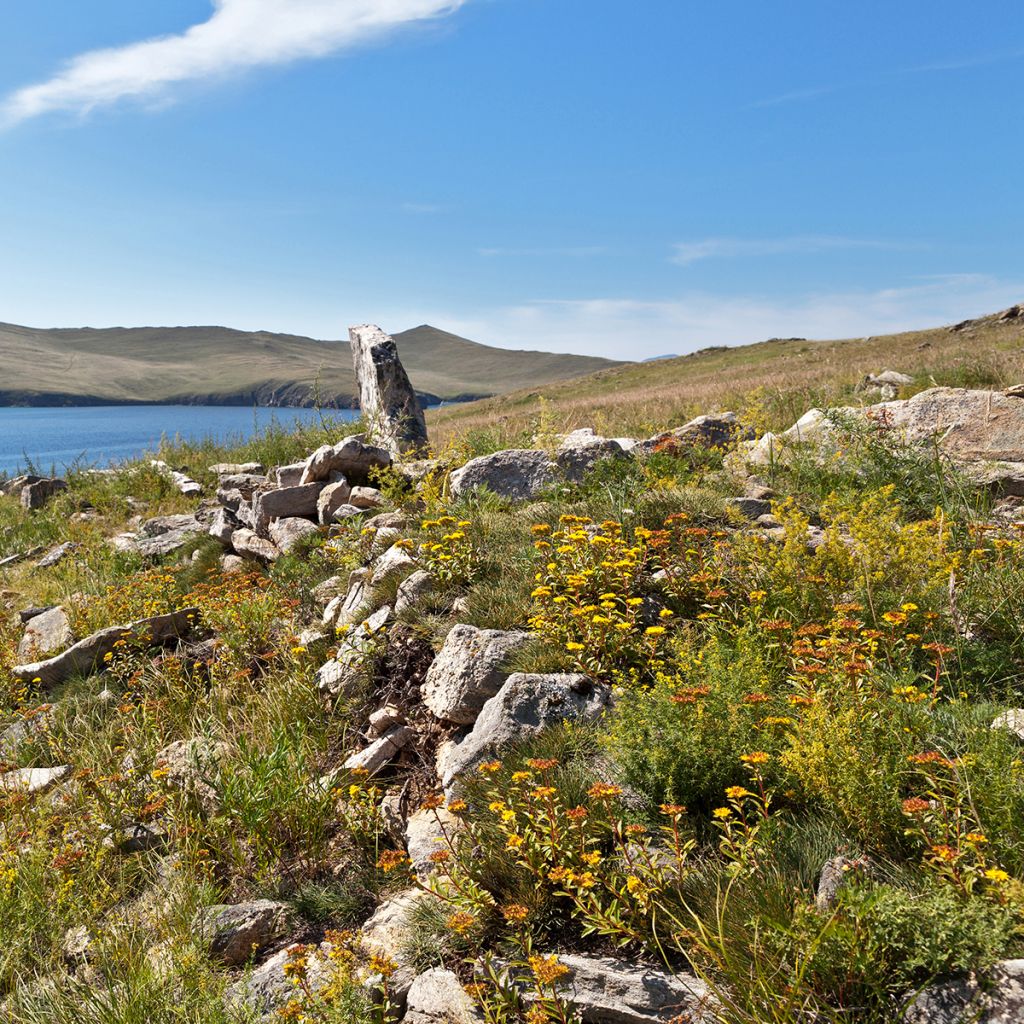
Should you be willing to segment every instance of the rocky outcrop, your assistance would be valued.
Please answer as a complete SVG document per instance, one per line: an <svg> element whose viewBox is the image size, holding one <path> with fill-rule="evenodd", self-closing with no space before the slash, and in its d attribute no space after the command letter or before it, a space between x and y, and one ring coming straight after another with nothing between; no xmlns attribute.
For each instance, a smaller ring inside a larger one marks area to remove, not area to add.
<svg viewBox="0 0 1024 1024"><path fill-rule="evenodd" d="M470 733L459 742L443 749L438 760L438 773L446 790L450 788L460 774L515 742L566 720L593 721L599 718L609 703L611 693L608 687L579 674L537 674L518 673L511 675L496 695L486 702Z"/></svg>
<svg viewBox="0 0 1024 1024"><path fill-rule="evenodd" d="M459 724L473 724L486 701L497 693L510 674L504 667L511 656L529 641L529 634L521 631L504 631L478 628L471 625L457 624L450 630L440 651L428 671L422 691L423 702L437 718Z"/></svg>
<svg viewBox="0 0 1024 1024"><path fill-rule="evenodd" d="M87 675L103 667L105 655L113 652L118 641L125 638L131 643L153 646L176 640L188 634L199 617L198 608L187 608L175 612L141 619L126 625L108 627L78 642L60 654L47 660L14 666L10 673L21 682L35 685L45 689L55 686L74 675Z"/></svg>
<svg viewBox="0 0 1024 1024"><path fill-rule="evenodd" d="M375 325L364 324L350 328L349 332L355 372L360 392L360 407L371 436L394 454L415 452L427 448L428 438L423 411L399 357L396 342Z"/></svg>
<svg viewBox="0 0 1024 1024"><path fill-rule="evenodd" d="M570 482L578 482L600 462L609 459L620 459L627 455L619 441L604 438L596 434L592 428L582 428L562 436L555 453L555 461L563 476Z"/></svg>
<svg viewBox="0 0 1024 1024"><path fill-rule="evenodd" d="M634 450L636 455L648 455L663 451L673 455L692 449L727 448L739 441L751 438L752 433L741 425L735 413L727 412L719 414L698 416L682 426L654 436L638 443Z"/></svg>
<svg viewBox="0 0 1024 1024"><path fill-rule="evenodd" d="M390 450L371 444L367 444L360 435L351 435L332 446L327 444L313 452L302 466L301 480L303 484L314 482L339 482L331 479L332 474L341 474L349 484L358 485L368 483L371 471L389 467L393 461Z"/></svg>
<svg viewBox="0 0 1024 1024"><path fill-rule="evenodd" d="M306 538L319 532L317 525L307 519L295 517L288 517L275 520L271 523L269 530L271 540L282 553L289 553L294 549Z"/></svg>

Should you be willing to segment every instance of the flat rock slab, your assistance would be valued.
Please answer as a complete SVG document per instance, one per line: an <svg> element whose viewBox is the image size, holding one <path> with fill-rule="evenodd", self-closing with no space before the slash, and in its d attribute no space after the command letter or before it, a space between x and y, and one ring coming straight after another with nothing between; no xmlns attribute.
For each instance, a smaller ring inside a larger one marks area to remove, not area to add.
<svg viewBox="0 0 1024 1024"><path fill-rule="evenodd" d="M52 768L23 768L0 774L0 791L29 795L45 791L63 780L72 770L70 764Z"/></svg>
<svg viewBox="0 0 1024 1024"><path fill-rule="evenodd" d="M123 638L150 645L160 645L189 634L198 618L198 608L187 608L170 613L141 619L126 625L111 626L80 641L57 656L42 661L14 666L10 673L21 682L37 685L45 689L55 686L74 675L90 674L102 668L104 656L114 651L116 642Z"/></svg>

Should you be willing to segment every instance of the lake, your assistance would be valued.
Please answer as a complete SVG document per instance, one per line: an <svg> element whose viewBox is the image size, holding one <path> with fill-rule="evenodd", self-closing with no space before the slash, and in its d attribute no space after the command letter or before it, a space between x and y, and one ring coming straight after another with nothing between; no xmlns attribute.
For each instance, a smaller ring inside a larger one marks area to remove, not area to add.
<svg viewBox="0 0 1024 1024"><path fill-rule="evenodd" d="M11 474L26 466L26 455L41 472L50 473L51 467L58 473L76 462L100 466L154 451L162 436L196 440L212 437L220 441L243 440L272 422L288 427L298 422L316 421L320 414L317 410L296 408L257 408L238 406L133 406L110 406L42 408L20 408L0 407L0 472ZM329 410L324 414L333 418L356 419L359 412L351 410Z"/></svg>

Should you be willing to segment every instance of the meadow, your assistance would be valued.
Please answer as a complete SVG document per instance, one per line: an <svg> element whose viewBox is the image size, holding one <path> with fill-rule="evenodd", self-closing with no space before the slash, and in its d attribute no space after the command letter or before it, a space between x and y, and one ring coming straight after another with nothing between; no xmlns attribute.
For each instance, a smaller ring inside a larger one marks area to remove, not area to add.
<svg viewBox="0 0 1024 1024"><path fill-rule="evenodd" d="M1024 679L1024 529L1010 506L967 484L946 461L883 432L846 425L841 458L822 459L811 447L762 472L758 493L771 518L754 525L736 505L745 485L727 467L728 450L664 446L646 458L600 462L579 484L558 483L524 506L483 491L452 499L447 474L469 455L589 423L610 436L678 425L691 412L733 405L757 427L784 425L831 396L852 397L861 372L891 361L924 382L1012 384L1020 328L986 324L967 356L962 336L945 332L855 350L787 342L605 372L576 384L436 414L440 465L416 490L387 471L377 479L397 542L435 580L433 591L374 636L355 689L325 700L314 677L341 637L299 638L320 616L314 586L367 563L383 525L371 513L314 535L271 565L224 573L219 542L203 535L159 561L116 550L108 540L139 518L196 510L145 460L105 476L76 470L66 491L34 513L0 496L0 557L70 541L75 552L47 570L26 560L1 569L0 706L4 768L72 766L68 780L44 795L7 791L0 799L0 1005L11 1024L229 1024L260 1018L228 994L245 972L217 960L196 921L208 907L266 897L286 904L289 996L274 1018L335 1023L400 1020L399 968L453 970L488 1024L577 1022L559 954L613 955L663 971L696 974L715 997L710 1018L728 1024L892 1023L936 979L986 971L1024 950L1024 760L1019 735L992 722L1021 703ZM454 623L530 632L509 671L581 673L610 688L614 701L598 722L554 727L483 762L456 793L439 790L434 755L452 733L419 703L421 671ZM22 608L58 604L68 610L76 635L174 609L197 608L198 637L158 653L126 637L99 675L74 678L52 691L14 681ZM168 443L159 455L215 491L214 462L292 463L353 428L325 419L292 433L273 427L239 448ZM338 769L385 698L401 706L418 733L412 746L376 776ZM359 928L379 903L411 887L426 891L407 938L385 954L364 947ZM441 830L430 878L416 877L389 805L435 814ZM191 742L199 778L184 786L162 753L178 741ZM373 599L393 598L398 580L387 578ZM827 891L819 884L827 864L839 879Z"/></svg>

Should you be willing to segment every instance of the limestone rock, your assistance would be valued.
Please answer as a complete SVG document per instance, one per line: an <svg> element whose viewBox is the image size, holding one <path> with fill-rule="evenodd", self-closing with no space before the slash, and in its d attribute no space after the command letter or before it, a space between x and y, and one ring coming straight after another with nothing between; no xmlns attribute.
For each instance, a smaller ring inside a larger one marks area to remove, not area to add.
<svg viewBox="0 0 1024 1024"><path fill-rule="evenodd" d="M118 640L125 638L156 646L189 634L198 618L198 608L185 608L171 613L149 617L124 625L108 627L78 642L60 654L46 660L12 667L11 674L21 682L33 683L45 689L54 686L75 674L89 674L102 667L104 655L113 651Z"/></svg>
<svg viewBox="0 0 1024 1024"><path fill-rule="evenodd" d="M654 1024L671 1021L685 1021L689 1024L712 1024L720 1019L717 1012L719 1005L709 988L694 975L684 972L675 974L619 958L564 954L557 958L570 972L558 989L579 1013L584 1024ZM520 989L527 1002L535 998L535 989L521 973L515 972L512 976L520 981Z"/></svg>
<svg viewBox="0 0 1024 1024"><path fill-rule="evenodd" d="M995 717L991 724L991 729L1002 729L1010 732L1018 739L1024 741L1024 709L1017 708L1005 711Z"/></svg>
<svg viewBox="0 0 1024 1024"><path fill-rule="evenodd" d="M237 554L243 557L248 557L263 562L273 562L281 555L280 549L271 541L258 536L254 531L243 527L235 531L232 536L232 544Z"/></svg>
<svg viewBox="0 0 1024 1024"><path fill-rule="evenodd" d="M562 436L555 454L556 463L566 479L572 482L578 482L600 461L616 458L623 458L626 453L617 441L607 439L598 435L590 428L583 428Z"/></svg>
<svg viewBox="0 0 1024 1024"><path fill-rule="evenodd" d="M23 636L18 646L18 658L26 661L31 658L48 657L73 643L74 638L68 617L62 606L56 606L34 617L28 622Z"/></svg>
<svg viewBox="0 0 1024 1024"><path fill-rule="evenodd" d="M378 586L386 580L397 578L407 575L416 564L415 560L404 547L393 545L373 563L369 580L369 586L374 587Z"/></svg>
<svg viewBox="0 0 1024 1024"><path fill-rule="evenodd" d="M204 737L194 737L187 740L176 740L156 754L153 767L166 778L168 784L195 800L198 806L207 814L215 812L220 805L214 783L219 769L220 761L226 756L228 748L225 742L215 742Z"/></svg>
<svg viewBox="0 0 1024 1024"><path fill-rule="evenodd" d="M289 487L296 486L304 482L309 482L302 480L305 464L304 462L301 462L277 467L270 475L273 480L275 480L278 487Z"/></svg>
<svg viewBox="0 0 1024 1024"><path fill-rule="evenodd" d="M401 725L393 727L363 750L351 755L343 764L344 769L350 771L357 770L364 771L372 776L406 747L415 737L414 729Z"/></svg>
<svg viewBox="0 0 1024 1024"><path fill-rule="evenodd" d="M344 592L344 585L341 575L333 575L312 588L310 592L319 605L326 606L334 597L338 596Z"/></svg>
<svg viewBox="0 0 1024 1024"><path fill-rule="evenodd" d="M374 648L374 637L385 626L391 615L391 606L384 606L356 627L352 626L341 640L336 656L318 670L317 681L320 692L327 696L347 695L358 683L362 677L364 667Z"/></svg>
<svg viewBox="0 0 1024 1024"><path fill-rule="evenodd" d="M52 496L67 489L67 484L64 480L56 478L34 478L20 489L20 501L23 509L30 511L43 507Z"/></svg>
<svg viewBox="0 0 1024 1024"><path fill-rule="evenodd" d="M253 498L253 509L257 524L269 524L274 518L313 517L317 516L317 502L324 485L314 482L291 487L280 487L272 490L258 491Z"/></svg>
<svg viewBox="0 0 1024 1024"><path fill-rule="evenodd" d="M449 843L454 841L462 826L461 820L443 807L433 809L422 808L413 813L407 821L405 832L406 846L412 867L419 879L424 882L437 871L438 865L431 858L438 850L449 850Z"/></svg>
<svg viewBox="0 0 1024 1024"><path fill-rule="evenodd" d="M729 448L738 441L752 438L751 432L741 426L735 413L726 412L720 414L699 416L680 427L654 436L638 443L634 450L636 454L649 455L659 450L675 453L697 448Z"/></svg>
<svg viewBox="0 0 1024 1024"><path fill-rule="evenodd" d="M438 770L446 791L460 774L513 742L538 733L565 720L594 721L601 717L610 700L611 692L608 686L591 681L588 676L577 674L539 674L517 673L510 676L496 695L485 704L473 728L463 740L446 748L439 758Z"/></svg>
<svg viewBox="0 0 1024 1024"><path fill-rule="evenodd" d="M349 483L367 483L371 470L386 468L391 465L392 457L390 451L378 446L365 443L359 435L351 435L332 446L323 446L310 455L304 464L301 479L303 484L316 481L331 482L331 473L342 474Z"/></svg>
<svg viewBox="0 0 1024 1024"><path fill-rule="evenodd" d="M363 324L349 329L355 373L360 391L360 408L372 436L380 440L383 446L396 455L427 448L428 438L423 411L399 357L396 342L375 325Z"/></svg>
<svg viewBox="0 0 1024 1024"><path fill-rule="evenodd" d="M336 512L347 503L353 489L343 477L341 480L326 485L320 493L317 503L317 515L319 523L326 525L334 521Z"/></svg>
<svg viewBox="0 0 1024 1024"><path fill-rule="evenodd" d="M49 568L57 564L74 551L77 547L76 543L68 541L57 545L49 550L36 564L36 568Z"/></svg>
<svg viewBox="0 0 1024 1024"><path fill-rule="evenodd" d="M195 929L209 943L211 956L230 966L240 966L261 950L284 937L293 924L286 904L263 899L234 905L216 905L205 908L197 915Z"/></svg>
<svg viewBox="0 0 1024 1024"><path fill-rule="evenodd" d="M354 507L363 510L367 510L377 508L381 505L383 497L380 491L376 488L364 486L352 487L348 503Z"/></svg>
<svg viewBox="0 0 1024 1024"><path fill-rule="evenodd" d="M226 474L219 477L218 482L218 491L236 491L246 499L251 499L255 491L259 488L265 488L270 482L267 476L258 474L239 473L235 474Z"/></svg>
<svg viewBox="0 0 1024 1024"><path fill-rule="evenodd" d="M459 623L450 630L441 649L428 671L422 690L423 702L437 718L459 724L470 724L474 722L487 700L497 693L510 674L504 667L510 657L529 641L529 634L519 631L504 631L479 628Z"/></svg>
<svg viewBox="0 0 1024 1024"><path fill-rule="evenodd" d="M382 736L395 726L405 724L406 720L404 713L397 705L388 704L370 714L366 731L368 736L375 738Z"/></svg>
<svg viewBox="0 0 1024 1024"><path fill-rule="evenodd" d="M53 705L46 704L38 708L29 716L18 719L0 732L0 759L9 760L14 756L22 745L31 739L44 736L53 721Z"/></svg>
<svg viewBox="0 0 1024 1024"><path fill-rule="evenodd" d="M351 625L358 621L361 613L366 611L370 596L370 570L366 568L355 569L350 575L347 590L331 599L325 607L322 618L324 624L339 628Z"/></svg>
<svg viewBox="0 0 1024 1024"><path fill-rule="evenodd" d="M452 473L450 479L451 495L457 498L477 488L485 487L501 497L516 501L531 500L556 481L556 468L546 452L524 449L510 449L474 458Z"/></svg>
<svg viewBox="0 0 1024 1024"><path fill-rule="evenodd" d="M404 1024L479 1024L483 1024L484 1017L455 974L442 968L432 968L414 979L408 993L406 1013L403 1019Z"/></svg>
<svg viewBox="0 0 1024 1024"><path fill-rule="evenodd" d="M265 470L262 464L255 462L247 463L220 463L209 466L208 470L211 474L219 476L242 474L264 474Z"/></svg>
<svg viewBox="0 0 1024 1024"><path fill-rule="evenodd" d="M225 1002L229 1008L253 1011L261 1015L261 1020L270 1021L279 1020L274 1011L284 1006L295 998L296 988L294 983L285 972L285 966L289 961L290 947L281 950L228 987L225 993ZM316 992L330 982L331 977L322 960L311 956L307 961L310 968L304 982L311 992Z"/></svg>
<svg viewBox="0 0 1024 1024"><path fill-rule="evenodd" d="M305 538L318 532L318 526L307 519L295 517L288 517L275 520L270 524L270 539L283 553L289 553Z"/></svg>
<svg viewBox="0 0 1024 1024"><path fill-rule="evenodd" d="M176 489L185 496L194 497L202 494L202 488L196 481L183 472L175 470L162 460L150 460L151 466L167 477Z"/></svg>
<svg viewBox="0 0 1024 1024"><path fill-rule="evenodd" d="M360 932L362 944L367 953L385 956L395 961L400 967L390 980L392 989L399 998L404 998L408 992L415 975L403 957L402 951L412 936L412 915L416 907L422 902L437 898L419 889L414 888L405 891L383 902L363 925Z"/></svg>
<svg viewBox="0 0 1024 1024"><path fill-rule="evenodd" d="M395 604L395 616L400 616L408 610L415 608L423 602L433 590L436 582L432 574L426 570L420 569L411 573L398 587Z"/></svg>
<svg viewBox="0 0 1024 1024"><path fill-rule="evenodd" d="M221 508L216 512L208 529L208 533L226 547L231 547L233 533L241 527L237 520L227 508Z"/></svg>
<svg viewBox="0 0 1024 1024"><path fill-rule="evenodd" d="M28 795L44 792L63 780L72 770L70 764L51 768L21 768L0 774L0 792L7 793L17 793Z"/></svg>
<svg viewBox="0 0 1024 1024"><path fill-rule="evenodd" d="M1024 959L1004 960L995 966L985 987L974 978L956 978L931 985L918 995L901 1018L902 1024L1019 1024L1024 1018Z"/></svg>
<svg viewBox="0 0 1024 1024"><path fill-rule="evenodd" d="M221 565L222 571L226 574L234 574L244 571L245 566L245 562L240 556L233 554L226 554L221 557Z"/></svg>

